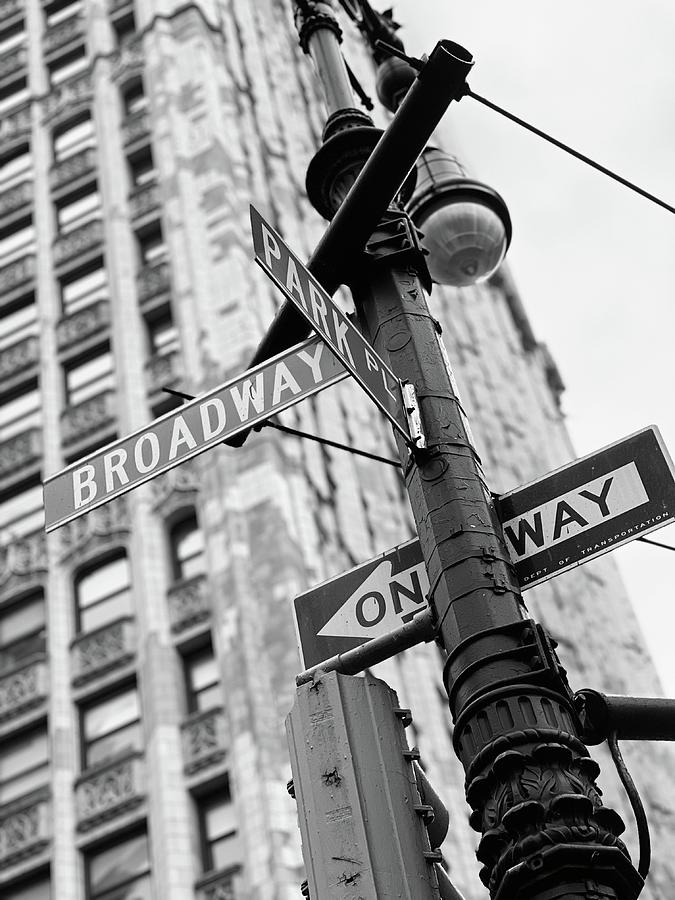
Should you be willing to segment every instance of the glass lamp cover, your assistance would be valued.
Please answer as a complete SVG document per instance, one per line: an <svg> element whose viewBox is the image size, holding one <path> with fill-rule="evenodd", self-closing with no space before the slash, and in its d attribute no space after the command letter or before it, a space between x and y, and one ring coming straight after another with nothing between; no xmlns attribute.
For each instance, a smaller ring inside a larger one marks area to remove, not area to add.
<svg viewBox="0 0 675 900"><path fill-rule="evenodd" d="M447 200L431 207L417 223L423 234L422 244L429 252L427 263L433 282L455 286L466 286L484 280L494 273L503 259L507 248L507 237L504 225L496 213L480 203L469 200L448 204Z"/></svg>

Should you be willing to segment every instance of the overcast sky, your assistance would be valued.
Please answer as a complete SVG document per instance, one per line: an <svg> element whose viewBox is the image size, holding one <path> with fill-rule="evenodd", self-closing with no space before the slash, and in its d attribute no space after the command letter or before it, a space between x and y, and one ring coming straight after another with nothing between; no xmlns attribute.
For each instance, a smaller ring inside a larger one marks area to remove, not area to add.
<svg viewBox="0 0 675 900"><path fill-rule="evenodd" d="M563 402L569 428L580 457L652 424L657 424L672 455L675 451L675 410L673 365L675 337L675 217L467 97L451 107L443 126L475 175L501 192L509 207L515 229L509 261L538 339L549 344L567 387ZM476 91L675 206L675 62L675 7L671 0L568 0L563 4L530 0L476 0L460 3L449 0L396 0L394 8L409 53L430 52L438 38L450 38L470 50L476 60L469 85ZM634 541L612 552L621 570L669 696L675 697L675 553ZM675 546L675 524L648 536Z"/></svg>

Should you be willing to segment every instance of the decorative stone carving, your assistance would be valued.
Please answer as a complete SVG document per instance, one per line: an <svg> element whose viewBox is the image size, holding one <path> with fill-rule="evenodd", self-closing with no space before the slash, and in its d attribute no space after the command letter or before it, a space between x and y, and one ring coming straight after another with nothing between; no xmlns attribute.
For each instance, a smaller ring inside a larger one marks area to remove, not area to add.
<svg viewBox="0 0 675 900"><path fill-rule="evenodd" d="M67 80L57 87L51 90L42 100L45 125L65 113L72 113L76 107L91 101L93 97L93 89L90 71L86 71L75 78Z"/></svg>
<svg viewBox="0 0 675 900"><path fill-rule="evenodd" d="M2 82L14 80L22 74L22 69L24 76L27 63L28 56L26 47L22 45L8 51L4 51L0 56L0 83Z"/></svg>
<svg viewBox="0 0 675 900"><path fill-rule="evenodd" d="M0 816L0 868L4 868L17 862L23 858L40 852L47 847L50 839L49 825L50 814L48 797L43 794L38 796L34 794L21 804L13 804Z"/></svg>
<svg viewBox="0 0 675 900"><path fill-rule="evenodd" d="M150 139L150 123L147 111L143 111L126 117L123 121L121 126L123 143L125 147L143 138Z"/></svg>
<svg viewBox="0 0 675 900"><path fill-rule="evenodd" d="M0 269L0 295L4 295L8 294L16 288L34 278L36 271L35 255L31 254L20 258Z"/></svg>
<svg viewBox="0 0 675 900"><path fill-rule="evenodd" d="M0 351L0 380L5 380L10 378L33 365L36 365L39 359L39 342L37 336L30 336Z"/></svg>
<svg viewBox="0 0 675 900"><path fill-rule="evenodd" d="M128 41L121 47L116 59L113 61L111 69L111 77L113 81L124 81L134 77L143 73L145 59L144 58L142 41L139 37Z"/></svg>
<svg viewBox="0 0 675 900"><path fill-rule="evenodd" d="M113 390L108 390L92 397L75 406L67 408L62 414L61 422L62 432L62 438L64 445L70 444L80 440L99 429L112 423L115 418L115 394Z"/></svg>
<svg viewBox="0 0 675 900"><path fill-rule="evenodd" d="M200 881L197 887L197 900L243 900L243 894L241 885L240 870L238 866L234 869L208 876Z"/></svg>
<svg viewBox="0 0 675 900"><path fill-rule="evenodd" d="M145 791L145 778L144 763L140 755L135 755L109 764L95 772L85 773L77 782L75 788L79 831L86 831L109 819L127 812L143 802Z"/></svg>
<svg viewBox="0 0 675 900"><path fill-rule="evenodd" d="M50 172L50 184L53 191L75 180L85 174L94 171L96 163L96 153L94 147L88 147L59 162L55 163Z"/></svg>
<svg viewBox="0 0 675 900"><path fill-rule="evenodd" d="M170 386L182 379L181 362L180 352L175 351L167 354L158 354L149 359L145 365L147 391L151 394L159 391L165 386Z"/></svg>
<svg viewBox="0 0 675 900"><path fill-rule="evenodd" d="M182 724L182 738L185 770L188 775L220 762L226 755L228 746L225 717L221 707L192 715Z"/></svg>
<svg viewBox="0 0 675 900"><path fill-rule="evenodd" d="M76 256L89 250L101 243L103 239L103 224L101 220L93 220L66 234L58 236L54 241L53 254L55 264L57 265L72 257Z"/></svg>
<svg viewBox="0 0 675 900"><path fill-rule="evenodd" d="M16 588L20 588L28 582L33 583L41 583L41 579L47 570L46 535L42 529L6 544L0 548L0 587L3 593L9 595Z"/></svg>
<svg viewBox="0 0 675 900"><path fill-rule="evenodd" d="M196 460L189 460L179 466L172 469L152 481L152 487L155 509L165 517L180 508L189 505L195 506L197 499L197 493L200 486L199 468L200 462Z"/></svg>
<svg viewBox="0 0 675 900"><path fill-rule="evenodd" d="M14 480L15 475L22 475L26 469L40 461L42 452L42 432L40 428L35 427L14 436L0 444L0 483L10 478Z"/></svg>
<svg viewBox="0 0 675 900"><path fill-rule="evenodd" d="M7 216L24 206L32 202L33 198L33 181L24 181L12 187L0 194L0 218Z"/></svg>
<svg viewBox="0 0 675 900"><path fill-rule="evenodd" d="M47 685L48 675L46 662L42 659L30 663L0 678L0 721L5 721L23 714L32 708L46 701L48 690Z"/></svg>
<svg viewBox="0 0 675 900"><path fill-rule="evenodd" d="M30 136L31 132L31 112L30 105L25 105L20 108L10 113L4 114L0 119L0 143L4 146Z"/></svg>
<svg viewBox="0 0 675 900"><path fill-rule="evenodd" d="M143 305L143 303L156 296L169 290L170 282L168 262L162 262L158 264L141 268L137 276L137 289L139 304Z"/></svg>
<svg viewBox="0 0 675 900"><path fill-rule="evenodd" d="M188 628L208 620L211 615L211 610L207 590L207 584L205 576L199 575L171 587L168 593L169 612L172 631L178 633Z"/></svg>
<svg viewBox="0 0 675 900"><path fill-rule="evenodd" d="M49 28L46 33L43 41L44 49L44 54L47 55L71 42L83 37L83 19L81 15L77 14Z"/></svg>
<svg viewBox="0 0 675 900"><path fill-rule="evenodd" d="M108 300L102 299L93 304L77 311L62 319L57 326L57 345L60 350L101 331L110 325L110 305Z"/></svg>
<svg viewBox="0 0 675 900"><path fill-rule="evenodd" d="M127 498L123 496L110 501L99 507L61 527L60 532L62 561L68 561L72 567L76 568L88 559L113 545L119 546L127 537L131 527Z"/></svg>
<svg viewBox="0 0 675 900"><path fill-rule="evenodd" d="M127 616L92 632L87 633L75 639L71 646L73 677L73 684L79 685L132 661L136 651L136 632L134 620Z"/></svg>

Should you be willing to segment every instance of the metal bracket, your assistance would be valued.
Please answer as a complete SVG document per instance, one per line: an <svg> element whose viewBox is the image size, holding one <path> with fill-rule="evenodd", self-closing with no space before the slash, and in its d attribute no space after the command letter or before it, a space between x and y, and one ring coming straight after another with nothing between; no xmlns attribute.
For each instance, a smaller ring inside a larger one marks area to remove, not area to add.
<svg viewBox="0 0 675 900"><path fill-rule="evenodd" d="M411 438L414 444L416 449L425 449L427 445L426 437L423 430L420 410L415 389L413 384L409 382L402 382L401 389L403 401L403 407Z"/></svg>

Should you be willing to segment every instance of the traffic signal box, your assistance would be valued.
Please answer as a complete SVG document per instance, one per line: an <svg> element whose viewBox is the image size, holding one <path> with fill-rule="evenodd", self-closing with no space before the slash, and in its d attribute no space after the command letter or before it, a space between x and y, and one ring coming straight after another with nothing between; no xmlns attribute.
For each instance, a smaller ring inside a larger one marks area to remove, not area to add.
<svg viewBox="0 0 675 900"><path fill-rule="evenodd" d="M330 672L297 689L296 701L286 720L293 778L288 790L296 797L309 892L311 900L440 900L459 897L438 865L442 856L437 849L447 832L447 814L415 761L420 754L408 747L404 728L411 722L410 710L400 708L396 693L374 676L356 677ZM419 788L415 767L420 775Z"/></svg>

